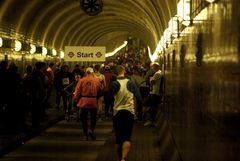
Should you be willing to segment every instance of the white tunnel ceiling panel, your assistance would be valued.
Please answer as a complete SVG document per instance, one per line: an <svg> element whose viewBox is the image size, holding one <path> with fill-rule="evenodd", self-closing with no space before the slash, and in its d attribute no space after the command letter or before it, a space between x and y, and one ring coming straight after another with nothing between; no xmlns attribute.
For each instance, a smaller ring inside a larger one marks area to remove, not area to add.
<svg viewBox="0 0 240 161"><path fill-rule="evenodd" d="M121 44L127 36L132 36L140 38L153 49L154 49L168 24L169 19L176 14L177 0L103 0L103 8L102 12L95 16L88 16L80 7L79 0L1 0L0 3L0 23L1 31L8 31L2 34L13 36L13 32L18 39L19 35L23 35L34 42L60 49L63 49L65 45L106 45L107 51ZM118 42L120 44L113 43L109 43L109 40Z"/></svg>

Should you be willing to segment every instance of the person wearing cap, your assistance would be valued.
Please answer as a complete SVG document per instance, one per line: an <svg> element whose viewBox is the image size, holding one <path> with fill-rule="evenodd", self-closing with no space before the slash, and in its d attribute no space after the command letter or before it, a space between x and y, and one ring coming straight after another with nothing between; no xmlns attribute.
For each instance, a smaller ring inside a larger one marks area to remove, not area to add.
<svg viewBox="0 0 240 161"><path fill-rule="evenodd" d="M89 135L93 141L94 140L97 139L96 138L94 134L95 126L96 126L97 112L98 105L97 102L97 95L98 91L103 90L103 88L99 80L98 79L93 77L93 73L94 71L92 67L88 67L87 69L86 67L86 75L78 81L78 82L75 89L74 96L74 102L76 103L77 107L81 109L80 116L82 124L83 132L85 139L88 140ZM90 129L88 129L88 113L90 113L91 117L90 125Z"/></svg>
<svg viewBox="0 0 240 161"><path fill-rule="evenodd" d="M144 123L144 126L154 125L155 123L156 117L158 110L158 105L161 103L162 99L162 92L163 74L161 70L160 71L160 67L159 63L155 62L153 62L152 65L152 69L154 72L153 76L149 78L150 86L150 90L149 94L145 100L144 100L143 104L145 107L149 107L150 119Z"/></svg>
<svg viewBox="0 0 240 161"><path fill-rule="evenodd" d="M135 109L134 106L134 96L138 101L142 101L142 100L139 89L133 81L125 77L125 67L119 64L116 68L116 72L117 78L116 80L111 82L109 89L109 99L114 100L113 115L113 126L116 139L116 143L115 147L118 154L119 158L121 161L125 161L126 158L130 150L131 144L131 138L134 122Z"/></svg>

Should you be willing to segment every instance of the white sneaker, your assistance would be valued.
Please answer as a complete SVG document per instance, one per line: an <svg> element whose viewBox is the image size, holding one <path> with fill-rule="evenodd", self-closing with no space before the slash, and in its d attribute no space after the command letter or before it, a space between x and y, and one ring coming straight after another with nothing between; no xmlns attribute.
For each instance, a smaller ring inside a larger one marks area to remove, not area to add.
<svg viewBox="0 0 240 161"><path fill-rule="evenodd" d="M144 126L148 126L152 125L152 121L149 120L145 122L144 125Z"/></svg>

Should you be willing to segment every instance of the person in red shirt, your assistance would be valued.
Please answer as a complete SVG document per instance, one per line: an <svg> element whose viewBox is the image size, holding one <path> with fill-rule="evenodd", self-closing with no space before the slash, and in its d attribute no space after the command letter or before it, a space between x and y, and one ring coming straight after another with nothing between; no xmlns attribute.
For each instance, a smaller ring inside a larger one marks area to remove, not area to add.
<svg viewBox="0 0 240 161"><path fill-rule="evenodd" d="M80 116L82 124L83 129L83 133L85 137L86 140L88 140L88 136L90 136L92 140L95 140L96 138L94 134L94 130L96 125L97 113L98 104L97 101L97 92L104 89L103 88L103 87L98 79L93 77L93 68L89 67L87 68L86 69L86 76L79 80L76 86L74 94L74 101L77 105L77 107L81 109ZM91 122L90 129L88 129L88 114L90 111L91 118Z"/></svg>

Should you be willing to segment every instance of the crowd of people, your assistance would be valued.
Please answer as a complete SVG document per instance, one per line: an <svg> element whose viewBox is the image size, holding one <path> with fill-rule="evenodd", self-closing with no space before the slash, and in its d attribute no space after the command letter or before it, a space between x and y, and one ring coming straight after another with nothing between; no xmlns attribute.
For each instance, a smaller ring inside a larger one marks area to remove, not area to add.
<svg viewBox="0 0 240 161"><path fill-rule="evenodd" d="M46 108L56 108L64 111L66 120L70 121L73 107L77 113L77 121L81 121L85 139L96 139L94 132L97 120L112 119L114 131L116 136L116 149L119 155L120 160L125 160L130 149L131 144L130 142L134 121L142 122L145 126L154 125L159 104L161 103L163 90L163 74L161 70L161 66L156 62L144 65L140 63L131 63L127 62L117 63L110 62L103 65L79 66L77 63L72 71L67 64L55 63L36 62L34 66L28 65L22 77L18 72L18 67L13 63L10 64L6 61L1 61L0 68L0 111L1 125L7 130L18 130L25 127L26 119L30 116L33 127L39 127L41 123L46 115ZM53 103L51 97L55 90L55 102ZM90 128L88 128L88 112L90 115Z"/></svg>

